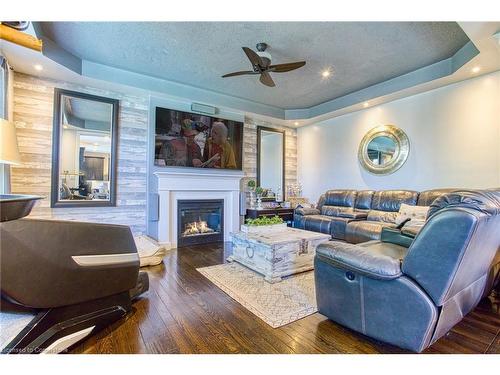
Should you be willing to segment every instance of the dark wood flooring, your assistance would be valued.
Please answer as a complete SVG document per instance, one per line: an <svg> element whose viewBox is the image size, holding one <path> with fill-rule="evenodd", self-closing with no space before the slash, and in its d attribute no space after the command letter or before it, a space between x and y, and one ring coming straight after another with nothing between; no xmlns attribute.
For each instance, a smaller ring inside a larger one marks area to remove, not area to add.
<svg viewBox="0 0 500 375"><path fill-rule="evenodd" d="M135 302L133 311L120 321L88 339L74 349L72 353L406 353L401 349L376 341L336 324L318 313L274 330L231 298L196 271L196 268L223 263L231 251L230 244L214 244L174 250L166 256L162 265L146 268L150 278L150 291ZM444 337L427 349L425 353L500 353L500 298L490 297L482 302Z"/></svg>

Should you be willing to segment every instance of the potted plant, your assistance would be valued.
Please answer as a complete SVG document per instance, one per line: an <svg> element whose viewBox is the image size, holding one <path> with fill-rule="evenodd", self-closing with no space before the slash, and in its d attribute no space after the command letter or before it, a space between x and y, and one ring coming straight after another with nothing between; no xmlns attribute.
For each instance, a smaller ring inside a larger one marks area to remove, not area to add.
<svg viewBox="0 0 500 375"><path fill-rule="evenodd" d="M247 186L248 190L252 192L254 191L256 187L256 183L255 180L249 180L247 184Z"/></svg>
<svg viewBox="0 0 500 375"><path fill-rule="evenodd" d="M241 226L241 231L247 233L255 233L272 231L277 230L284 230L287 226L281 217L277 216L270 217L262 216L255 219L247 219L245 224Z"/></svg>

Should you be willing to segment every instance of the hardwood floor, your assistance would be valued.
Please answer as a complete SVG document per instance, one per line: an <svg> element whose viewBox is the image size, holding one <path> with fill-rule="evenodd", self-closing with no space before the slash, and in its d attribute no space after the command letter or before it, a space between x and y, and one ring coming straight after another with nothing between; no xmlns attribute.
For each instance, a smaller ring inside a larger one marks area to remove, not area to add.
<svg viewBox="0 0 500 375"><path fill-rule="evenodd" d="M74 349L72 353L406 353L402 349L373 340L330 321L318 313L274 330L198 273L195 268L223 263L231 251L230 244L213 244L174 250L166 256L162 265L146 268L150 278L150 291L134 303L134 310L123 319L88 339ZM500 298L489 297L482 302L444 337L427 349L425 353L500 353Z"/></svg>

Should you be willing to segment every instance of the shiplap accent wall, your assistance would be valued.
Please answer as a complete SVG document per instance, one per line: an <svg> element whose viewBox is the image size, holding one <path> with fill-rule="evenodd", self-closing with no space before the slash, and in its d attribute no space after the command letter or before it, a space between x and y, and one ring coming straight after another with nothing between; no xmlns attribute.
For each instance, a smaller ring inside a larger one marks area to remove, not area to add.
<svg viewBox="0 0 500 375"><path fill-rule="evenodd" d="M108 91L61 81L40 78L15 72L14 77L14 110L13 117L16 127L19 147L23 164L17 167L13 167L11 180L13 193L42 195L46 198L38 203L30 216L40 218L83 221L129 225L135 234L146 233L147 165L147 150L149 107L149 95L133 96L113 91ZM52 135L53 119L53 99L55 87L112 98L119 99L117 182L117 207L50 208ZM295 129L281 127L269 122L245 117L244 136L243 168L245 175L241 186L246 186L247 180L256 178L257 134L256 130L258 125L286 130L285 175L285 184L297 182L297 133Z"/></svg>
<svg viewBox="0 0 500 375"><path fill-rule="evenodd" d="M296 129L284 127L258 119L254 119L246 117L244 127L243 163L243 169L245 176L242 180L242 188L244 188L249 180L256 179L257 171L257 126L261 126L285 130L285 186L297 182L297 133Z"/></svg>
<svg viewBox="0 0 500 375"><path fill-rule="evenodd" d="M13 193L36 194L46 197L34 209L30 217L87 221L129 225L136 234L145 232L146 224L146 193L147 171L146 159L147 149L147 133L149 102L148 96L143 97L124 95L120 93L101 90L60 81L56 81L15 73L14 78L14 119L23 166L12 168L11 180ZM117 180L117 207L50 208L51 166L54 87L118 99L119 101Z"/></svg>

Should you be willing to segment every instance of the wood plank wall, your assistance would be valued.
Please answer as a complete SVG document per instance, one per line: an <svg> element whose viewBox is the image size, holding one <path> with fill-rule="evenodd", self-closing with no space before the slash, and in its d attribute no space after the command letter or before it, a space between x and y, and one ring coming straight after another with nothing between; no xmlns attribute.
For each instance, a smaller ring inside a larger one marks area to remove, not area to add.
<svg viewBox="0 0 500 375"><path fill-rule="evenodd" d="M101 90L65 82L42 79L27 75L14 73L14 119L23 166L12 168L11 180L13 193L37 194L47 197L35 207L31 216L39 218L86 221L129 225L135 233L140 234L146 231L146 195L147 167L146 163L149 98L125 95L119 93ZM51 164L53 113L53 99L55 87L118 99L119 103L117 183L117 207L83 208L50 208Z"/></svg>
<svg viewBox="0 0 500 375"><path fill-rule="evenodd" d="M135 96L112 91L108 91L61 81L40 78L15 72L14 77L14 112L13 117L16 127L19 147L23 164L12 168L11 180L13 193L42 195L46 198L36 205L31 216L38 218L86 221L129 225L135 234L143 234L146 230L147 134L149 111L149 95ZM119 130L117 180L117 206L97 208L50 208L51 164L53 113L53 96L55 87L118 99L120 103L119 108ZM245 176L242 186L246 186L246 181L256 178L256 164L257 144L256 125L286 129L285 184L296 182L297 176L297 149L296 130L280 127L268 122L245 117L243 164Z"/></svg>
<svg viewBox="0 0 500 375"><path fill-rule="evenodd" d="M243 190L250 179L256 179L257 171L257 126L261 126L285 130L285 186L297 182L297 133L295 129L284 127L268 122L259 119L245 118L244 131L243 169L245 174L242 184Z"/></svg>

